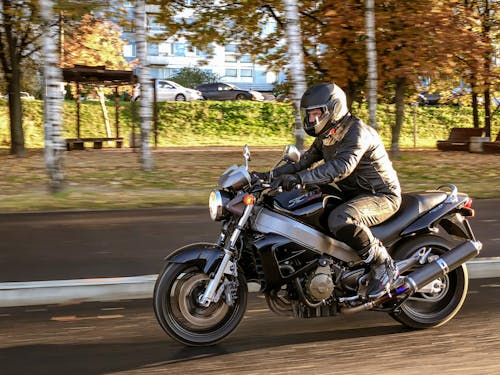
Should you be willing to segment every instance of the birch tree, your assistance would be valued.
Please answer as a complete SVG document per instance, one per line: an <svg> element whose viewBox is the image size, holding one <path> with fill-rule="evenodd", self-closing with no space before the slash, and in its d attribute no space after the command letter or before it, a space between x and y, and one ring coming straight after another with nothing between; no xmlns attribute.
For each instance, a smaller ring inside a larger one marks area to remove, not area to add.
<svg viewBox="0 0 500 375"><path fill-rule="evenodd" d="M146 23L145 0L138 0L135 4L135 17L137 56L139 60L139 69L138 78L141 89L141 98L139 102L139 119L141 131L141 166L143 170L148 171L153 170L153 160L150 145L150 138L152 118L152 90L147 59Z"/></svg>
<svg viewBox="0 0 500 375"><path fill-rule="evenodd" d="M44 65L43 74L45 86L43 91L44 101L44 128L45 150L45 159L46 167L49 177L49 187L52 192L57 192L62 190L64 177L63 176L63 155L65 148L65 144L61 135L62 131L61 123L62 115L62 93L61 89L62 75L58 62L58 48L57 31L53 33L53 28L48 27L49 23L53 21L53 4L52 0L40 0L39 6L43 22L47 27L48 32L44 32L42 49L44 60Z"/></svg>
<svg viewBox="0 0 500 375"><path fill-rule="evenodd" d="M283 4L286 20L286 31L289 63L288 66L290 80L292 83L292 98L294 106L295 122L295 134L297 147L301 150L304 148L304 132L300 112L300 101L302 96L306 89L306 84L304 64L304 56L302 46L302 39L299 14L298 9L298 5L296 0L283 0Z"/></svg>
<svg viewBox="0 0 500 375"><path fill-rule="evenodd" d="M374 4L374 0L366 0L366 11L365 16L367 40L366 39L367 62L368 69L367 70L368 103L369 117L369 123L373 128L377 129L376 115L377 101L377 65L376 44L375 27Z"/></svg>

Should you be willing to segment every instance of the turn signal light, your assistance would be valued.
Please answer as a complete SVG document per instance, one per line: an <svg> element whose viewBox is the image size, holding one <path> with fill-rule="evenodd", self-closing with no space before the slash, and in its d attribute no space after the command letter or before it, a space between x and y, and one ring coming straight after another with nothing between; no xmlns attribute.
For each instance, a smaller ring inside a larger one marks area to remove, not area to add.
<svg viewBox="0 0 500 375"><path fill-rule="evenodd" d="M255 197L253 195L249 194L247 194L243 199L243 203L248 206L256 204L255 203Z"/></svg>

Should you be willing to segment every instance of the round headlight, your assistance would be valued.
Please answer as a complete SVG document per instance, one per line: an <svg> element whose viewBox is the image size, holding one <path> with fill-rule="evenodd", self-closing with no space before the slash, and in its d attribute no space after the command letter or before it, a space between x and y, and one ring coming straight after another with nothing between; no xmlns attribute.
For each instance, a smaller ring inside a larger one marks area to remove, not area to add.
<svg viewBox="0 0 500 375"><path fill-rule="evenodd" d="M223 202L221 192L218 190L214 190L210 193L209 200L209 210L210 216L212 220L216 221L221 219L223 215Z"/></svg>

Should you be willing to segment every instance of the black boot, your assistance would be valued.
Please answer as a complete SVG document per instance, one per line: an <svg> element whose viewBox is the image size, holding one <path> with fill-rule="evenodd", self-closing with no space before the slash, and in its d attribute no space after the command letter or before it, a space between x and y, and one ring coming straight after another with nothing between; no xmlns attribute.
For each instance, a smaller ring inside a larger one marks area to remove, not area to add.
<svg viewBox="0 0 500 375"><path fill-rule="evenodd" d="M397 268L394 262L383 245L378 241L372 245L369 250L369 255L365 261L370 263L371 267L368 280L368 285L366 295L369 299L378 299L390 291L392 285L399 275Z"/></svg>

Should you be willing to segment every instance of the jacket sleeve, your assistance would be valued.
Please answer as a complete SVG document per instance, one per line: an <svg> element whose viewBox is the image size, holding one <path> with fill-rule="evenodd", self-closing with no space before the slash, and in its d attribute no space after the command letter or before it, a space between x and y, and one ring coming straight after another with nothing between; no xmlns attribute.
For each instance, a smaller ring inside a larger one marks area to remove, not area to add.
<svg viewBox="0 0 500 375"><path fill-rule="evenodd" d="M334 158L313 169L300 171L298 174L301 180L302 184L306 185L317 184L325 184L342 180L349 176L356 168L370 145L370 134L363 131L362 127L358 126L351 126L349 130L340 142L337 152Z"/></svg>
<svg viewBox="0 0 500 375"><path fill-rule="evenodd" d="M320 144L317 138L311 146L303 155L298 163L289 163L282 166L276 168L272 171L273 177L277 177L285 174L289 174L296 173L305 169L309 167L314 163L318 161L322 160L323 156L320 148Z"/></svg>

